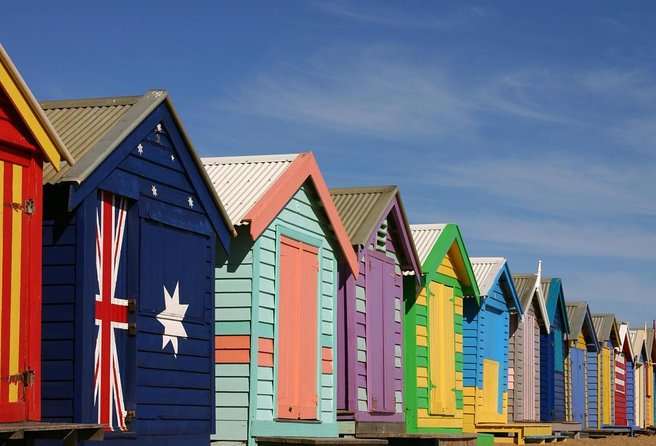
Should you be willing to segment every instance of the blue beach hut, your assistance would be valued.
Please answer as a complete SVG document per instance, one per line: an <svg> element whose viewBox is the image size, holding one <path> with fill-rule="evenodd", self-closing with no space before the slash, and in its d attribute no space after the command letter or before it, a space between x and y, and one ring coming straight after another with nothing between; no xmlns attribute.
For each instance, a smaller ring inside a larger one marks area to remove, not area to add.
<svg viewBox="0 0 656 446"><path fill-rule="evenodd" d="M52 421L96 422L106 424L106 440L113 444L167 445L208 444L214 425L214 271L216 239L221 250L227 251L234 230L165 91L153 90L141 96L46 102L41 104L50 121L77 161L76 166L63 166L59 173L48 167L44 171L45 195L43 246L43 420Z"/></svg>

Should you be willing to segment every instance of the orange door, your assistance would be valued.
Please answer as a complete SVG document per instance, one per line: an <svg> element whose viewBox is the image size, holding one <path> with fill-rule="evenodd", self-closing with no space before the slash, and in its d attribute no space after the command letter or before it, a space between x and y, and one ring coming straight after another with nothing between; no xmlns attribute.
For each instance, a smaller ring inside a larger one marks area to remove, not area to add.
<svg viewBox="0 0 656 446"><path fill-rule="evenodd" d="M38 420L40 415L38 378L40 370L40 302L41 253L40 212L36 204L40 197L41 182L36 177L37 164L31 156L15 152L0 145L0 338L0 422Z"/></svg>
<svg viewBox="0 0 656 446"><path fill-rule="evenodd" d="M277 418L312 420L317 419L317 388L318 382L317 369L318 347L318 248L286 237L281 237L280 250L279 296L278 305L278 361Z"/></svg>

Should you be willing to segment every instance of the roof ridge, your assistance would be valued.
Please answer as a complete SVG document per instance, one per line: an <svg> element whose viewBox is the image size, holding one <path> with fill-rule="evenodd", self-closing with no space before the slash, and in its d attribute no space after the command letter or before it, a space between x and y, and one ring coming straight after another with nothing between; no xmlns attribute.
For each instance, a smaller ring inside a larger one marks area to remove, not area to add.
<svg viewBox="0 0 656 446"><path fill-rule="evenodd" d="M331 195L341 195L361 193L384 192L389 192L394 191L400 189L395 185L385 185L381 186L363 186L332 188L329 189Z"/></svg>
<svg viewBox="0 0 656 446"><path fill-rule="evenodd" d="M308 152L298 152L300 153L276 154L248 155L230 156L201 157L201 161L204 165L213 164L226 164L250 162L251 163L273 161L292 161L302 154Z"/></svg>
<svg viewBox="0 0 656 446"><path fill-rule="evenodd" d="M39 101L40 106L45 110L69 108L100 107L127 105L135 105L144 95L139 96L124 96L112 97L90 98L71 99Z"/></svg>

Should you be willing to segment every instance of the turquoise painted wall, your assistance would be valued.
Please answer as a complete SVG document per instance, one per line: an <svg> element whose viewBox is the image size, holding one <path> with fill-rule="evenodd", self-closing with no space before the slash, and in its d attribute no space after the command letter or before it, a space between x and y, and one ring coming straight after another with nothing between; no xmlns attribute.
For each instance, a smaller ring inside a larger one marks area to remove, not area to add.
<svg viewBox="0 0 656 446"><path fill-rule="evenodd" d="M216 283L216 335L250 335L250 364L217 364L217 430L212 441L230 442L242 441L254 446L254 436L270 435L335 437L339 434L336 421L336 322L337 262L336 255L337 243L313 188L305 183L255 242L250 242L247 228L240 228L229 258L217 258ZM277 305L277 273L279 239L281 234L319 247L320 265L318 319L319 338L317 365L318 423L276 421L275 404L276 397ZM274 338L274 367L258 366L258 338ZM332 373L322 373L321 352L324 347L331 348L333 353Z"/></svg>

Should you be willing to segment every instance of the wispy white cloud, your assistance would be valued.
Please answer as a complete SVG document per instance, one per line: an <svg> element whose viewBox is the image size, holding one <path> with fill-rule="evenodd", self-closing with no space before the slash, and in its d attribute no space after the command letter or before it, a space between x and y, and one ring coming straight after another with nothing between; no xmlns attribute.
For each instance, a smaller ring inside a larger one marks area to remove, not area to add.
<svg viewBox="0 0 656 446"><path fill-rule="evenodd" d="M458 89L452 84L446 71L435 65L421 65L404 59L402 54L376 48L368 50L346 48L325 51L298 67L281 66L261 74L246 82L237 90L216 105L220 108L235 112L300 122L339 131L362 133L375 136L397 138L411 136L419 139L463 131L474 124L471 114L472 106L458 94Z"/></svg>
<svg viewBox="0 0 656 446"><path fill-rule="evenodd" d="M656 178L652 174L656 165L648 162L637 165L618 166L597 162L593 159L572 153L561 153L510 158L480 158L446 164L437 162L431 167L437 175L417 177L417 181L430 185L465 190L478 202L505 203L509 206L545 215L579 218L610 218L614 220L630 217L656 217L656 200L652 199L656 191Z"/></svg>
<svg viewBox="0 0 656 446"><path fill-rule="evenodd" d="M379 2L371 2L343 0L332 0L330 1L320 1L312 2L315 8L323 13L349 20L365 23L386 26L438 30L444 31L453 29L473 20L496 16L498 15L497 11L488 6L480 5L472 5L457 8L437 14L430 14L420 15L416 13L412 13L406 8L387 8Z"/></svg>

